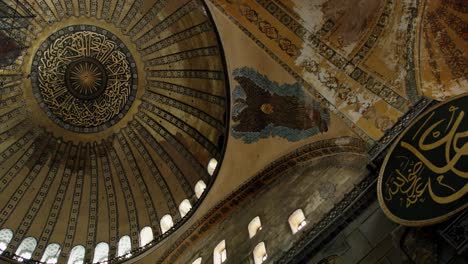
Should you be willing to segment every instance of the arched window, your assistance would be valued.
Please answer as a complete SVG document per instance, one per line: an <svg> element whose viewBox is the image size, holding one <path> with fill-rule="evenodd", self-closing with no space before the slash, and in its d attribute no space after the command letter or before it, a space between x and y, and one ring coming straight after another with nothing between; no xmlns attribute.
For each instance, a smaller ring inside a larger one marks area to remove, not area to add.
<svg viewBox="0 0 468 264"><path fill-rule="evenodd" d="M169 229L173 227L174 224L173 223L172 217L168 214L162 217L160 221L160 225L162 234L166 233Z"/></svg>
<svg viewBox="0 0 468 264"><path fill-rule="evenodd" d="M255 236L257 232L261 230L262 228L260 219L258 216L251 220L251 221L248 226L249 238L251 238Z"/></svg>
<svg viewBox="0 0 468 264"><path fill-rule="evenodd" d="M9 229L4 229L0 230L0 255L8 246L8 245L13 237L13 232Z"/></svg>
<svg viewBox="0 0 468 264"><path fill-rule="evenodd" d="M191 263L193 264L201 264L202 262L202 258L200 257L198 258Z"/></svg>
<svg viewBox="0 0 468 264"><path fill-rule="evenodd" d="M215 248L213 254L213 263L215 264L219 264L224 263L227 259L227 252L226 247L225 240L222 240Z"/></svg>
<svg viewBox="0 0 468 264"><path fill-rule="evenodd" d="M300 230L307 224L305 218L303 211L300 209L298 209L291 214L288 220L293 234L297 233Z"/></svg>
<svg viewBox="0 0 468 264"><path fill-rule="evenodd" d="M84 263L85 253L85 247L80 245L76 245L78 246L73 247L73 249L71 250L67 264L82 264Z"/></svg>
<svg viewBox="0 0 468 264"><path fill-rule="evenodd" d="M94 251L93 263L104 262L108 260L109 250L109 245L105 242L101 242L97 244Z"/></svg>
<svg viewBox="0 0 468 264"><path fill-rule="evenodd" d="M192 207L189 200L187 199L186 199L182 201L179 207L179 211L182 218L183 217L190 211Z"/></svg>
<svg viewBox="0 0 468 264"><path fill-rule="evenodd" d="M31 237L28 237L24 239L18 247L15 253L15 254L23 259L30 259L35 248L37 244L37 242L35 238Z"/></svg>
<svg viewBox="0 0 468 264"><path fill-rule="evenodd" d="M59 244L55 243L52 243L47 246L41 259L41 262L44 262L49 264L53 264L57 263L60 253L61 249Z"/></svg>
<svg viewBox="0 0 468 264"><path fill-rule="evenodd" d="M265 244L264 242L261 242L254 248L253 253L254 263L256 264L260 264L266 261L267 257L267 254Z"/></svg>
<svg viewBox="0 0 468 264"><path fill-rule="evenodd" d="M153 232L151 227L147 226L142 229L140 233L140 247L147 245L149 243L153 240Z"/></svg>
<svg viewBox="0 0 468 264"><path fill-rule="evenodd" d="M197 182L194 189L195 191L196 197L199 198L201 197L206 188L206 183L205 185L204 181L201 180Z"/></svg>
<svg viewBox="0 0 468 264"><path fill-rule="evenodd" d="M131 240L129 236L127 235L120 237L120 239L118 245L118 255L116 256L122 256L126 254L130 253L131 249Z"/></svg>
<svg viewBox="0 0 468 264"><path fill-rule="evenodd" d="M216 169L218 162L216 159L212 158L209 162L207 166L207 172L210 174L208 175L213 175L213 174Z"/></svg>

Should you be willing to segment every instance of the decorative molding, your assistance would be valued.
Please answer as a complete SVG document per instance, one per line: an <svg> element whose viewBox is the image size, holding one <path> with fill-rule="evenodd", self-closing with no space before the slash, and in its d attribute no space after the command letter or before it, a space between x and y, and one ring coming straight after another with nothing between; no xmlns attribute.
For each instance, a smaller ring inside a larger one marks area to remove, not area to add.
<svg viewBox="0 0 468 264"><path fill-rule="evenodd" d="M221 4L216 0L208 0L221 12L234 24L247 36L260 48L265 52L276 62L285 70L295 78L297 82L303 85L306 90L312 94L314 99L321 103L321 105L328 107L330 111L337 115L345 124L357 134L364 140L365 140L369 148L372 147L375 142L364 130L354 124L354 122L348 117L342 113L332 104L328 101L311 85L303 79L302 75L298 73L294 70L286 63L280 59L278 55L270 49L267 45L263 43L252 33L244 26L227 12L222 4ZM232 4L233 1L227 0L228 4ZM285 44L290 43L289 39L288 41L284 41Z"/></svg>
<svg viewBox="0 0 468 264"><path fill-rule="evenodd" d="M369 151L369 156L370 160L375 161L383 159L384 154L385 155L386 151L391 144L410 123L426 109L434 104L435 100L423 97L411 107L408 112L404 115L395 123L391 129L387 130L385 134Z"/></svg>

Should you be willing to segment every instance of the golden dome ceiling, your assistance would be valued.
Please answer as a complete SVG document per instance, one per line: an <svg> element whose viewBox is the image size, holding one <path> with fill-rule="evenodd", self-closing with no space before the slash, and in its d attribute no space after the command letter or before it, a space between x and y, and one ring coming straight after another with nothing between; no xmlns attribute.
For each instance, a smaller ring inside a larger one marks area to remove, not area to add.
<svg viewBox="0 0 468 264"><path fill-rule="evenodd" d="M28 20L28 28L13 29L14 36L24 36L27 48L11 67L0 68L3 87L0 91L0 229L10 229L14 233L4 253L12 258L24 239L30 237L35 238L37 244L31 254L31 259L40 260L49 244L60 244L59 263L66 262L77 246L85 247L84 262L92 262L94 249L99 242L107 242L109 259L117 257L119 238L129 235L132 249L140 248L140 231L147 226L151 227L154 239L150 246L157 243L174 230L187 218L186 211L198 206L200 193L195 193L195 186L202 181L208 188L214 179L213 168L207 169L210 160L221 161L224 153L227 132L228 86L222 49L212 20L203 1L85 0L59 0L45 1L27 0L17 11L24 16L28 11L36 16ZM167 231L161 220L168 214L175 225ZM16 1L11 0L4 2L14 9Z"/></svg>

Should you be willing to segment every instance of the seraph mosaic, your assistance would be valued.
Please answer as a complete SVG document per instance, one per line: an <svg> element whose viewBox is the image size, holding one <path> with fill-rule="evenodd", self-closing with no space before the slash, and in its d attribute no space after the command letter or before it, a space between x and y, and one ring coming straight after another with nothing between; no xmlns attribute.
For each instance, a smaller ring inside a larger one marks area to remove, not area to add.
<svg viewBox="0 0 468 264"><path fill-rule="evenodd" d="M289 141L299 141L314 135L328 131L330 120L329 112L307 94L303 90L299 83L279 85L251 68L243 67L233 71L234 78L238 83L233 92L233 108L232 118L234 122L232 129L232 134L236 139L241 139L246 143L252 143L265 138L278 136L286 139Z"/></svg>

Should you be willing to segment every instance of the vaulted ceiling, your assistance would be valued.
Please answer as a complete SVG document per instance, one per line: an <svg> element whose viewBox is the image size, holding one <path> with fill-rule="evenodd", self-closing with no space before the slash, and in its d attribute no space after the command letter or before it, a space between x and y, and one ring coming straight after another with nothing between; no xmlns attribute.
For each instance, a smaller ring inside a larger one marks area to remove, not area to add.
<svg viewBox="0 0 468 264"><path fill-rule="evenodd" d="M118 243L122 236L129 236L132 254L119 258L144 263L149 259L161 262L188 258L184 241L190 239L201 250L211 242L191 234L201 229L206 233L218 232L208 221L221 221L232 214L222 210L235 195L243 192L246 184L260 184L255 180L271 169L293 167L291 157L306 155L327 157L347 144L362 156L423 96L442 100L467 91L466 66L466 9L461 1L321 0L41 0L0 0L0 40L6 44L0 47L0 82L0 229L10 229L13 235L5 253L11 258L25 238L32 237L38 242L32 253L32 259L39 260L50 243L60 244L59 263L66 262L76 245L85 247L84 261L92 262L95 246L102 241L109 244L108 258L118 262ZM154 239L148 246L140 247L140 229L150 226ZM360 177L336 177L336 182L347 178L346 186L360 183ZM332 200L341 198L350 188L339 188ZM179 206L189 201L188 214L183 218ZM318 222L326 211L305 215ZM170 214L174 226L161 224L161 219ZM342 171L343 164L337 158L331 171ZM366 159L361 157L356 172L365 167ZM305 146L317 147L310 154Z"/></svg>

